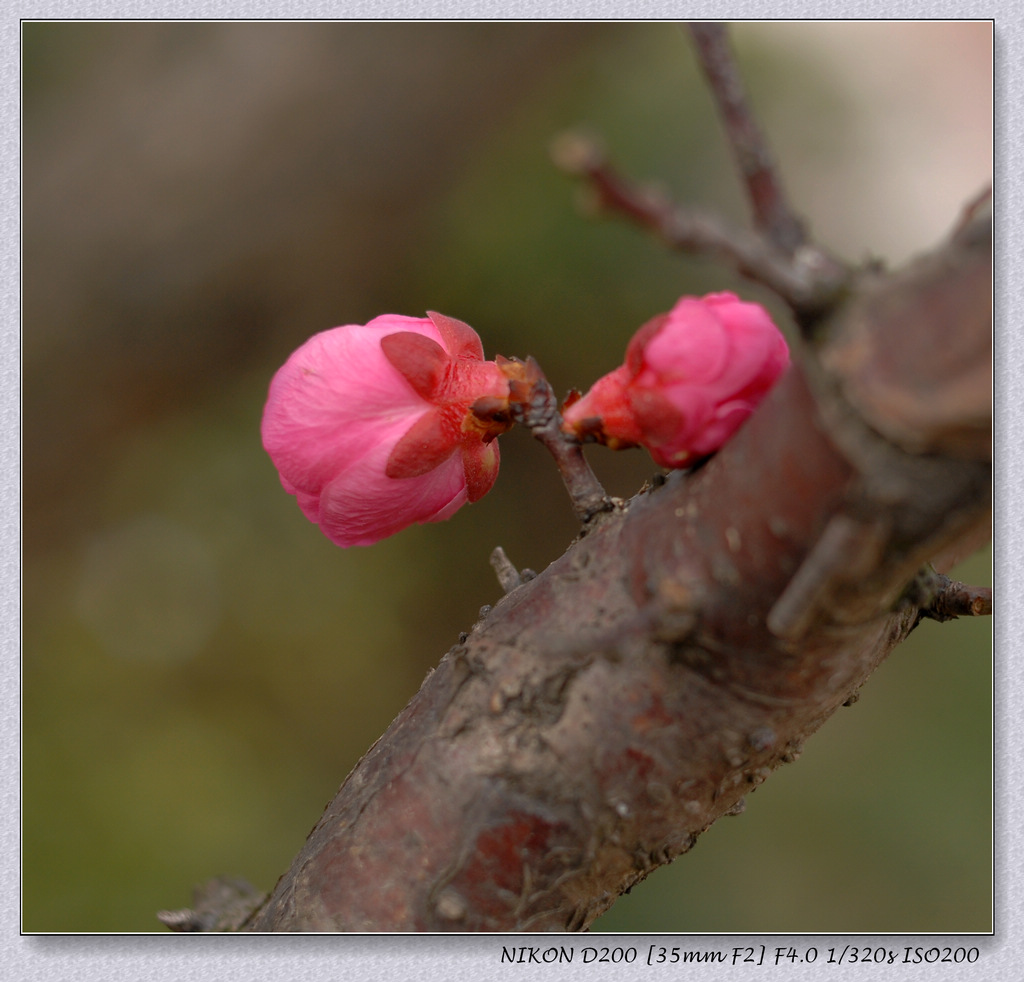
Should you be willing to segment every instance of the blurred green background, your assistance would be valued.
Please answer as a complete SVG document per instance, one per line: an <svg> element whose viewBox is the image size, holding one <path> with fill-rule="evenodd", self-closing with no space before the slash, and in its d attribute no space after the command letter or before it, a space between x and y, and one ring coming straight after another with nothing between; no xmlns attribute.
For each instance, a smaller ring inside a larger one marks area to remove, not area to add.
<svg viewBox="0 0 1024 982"><path fill-rule="evenodd" d="M503 469L493 493L444 524L416 527L370 549L338 550L301 516L260 447L258 424L270 375L313 332L387 312L443 311L474 324L492 355L535 355L560 393L617 365L631 331L684 293L730 288L772 302L712 264L671 255L635 228L581 216L574 187L549 164L551 138L580 123L600 132L625 171L741 223L745 210L708 96L680 27L662 23L198 23L158 23L25 23L23 30L23 929L30 932L161 931L154 912L190 904L192 885L225 872L270 889L351 767L412 696L426 673L499 590L486 560L499 543L517 565L541 569L563 552L576 529L566 498L542 449L516 430L502 438ZM745 815L718 822L686 857L652 875L594 927L619 931L968 932L991 928L991 627L985 620L923 625L803 753L749 798ZM797 204L825 245L853 259L876 253L896 263L934 243L991 175L991 33L987 23L736 24L742 67ZM630 495L654 469L641 453L590 455L613 494ZM990 582L987 551L957 571L964 580Z"/></svg>

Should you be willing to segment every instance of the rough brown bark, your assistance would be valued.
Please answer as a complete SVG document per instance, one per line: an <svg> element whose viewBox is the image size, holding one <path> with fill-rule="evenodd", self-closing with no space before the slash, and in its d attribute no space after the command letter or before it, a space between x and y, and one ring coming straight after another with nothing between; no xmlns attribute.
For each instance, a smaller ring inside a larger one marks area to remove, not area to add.
<svg viewBox="0 0 1024 982"><path fill-rule="evenodd" d="M736 437L702 469L678 474L591 521L564 555L536 577L511 589L442 660L415 697L349 776L250 927L259 931L508 931L582 929L652 869L688 850L701 833L782 763L795 760L805 739L845 702L922 617L984 607L956 601L939 576L921 569L932 559L944 566L987 536L990 518L990 221L983 209L974 209L940 249L892 275L865 270L829 319L814 326L815 343Z"/></svg>

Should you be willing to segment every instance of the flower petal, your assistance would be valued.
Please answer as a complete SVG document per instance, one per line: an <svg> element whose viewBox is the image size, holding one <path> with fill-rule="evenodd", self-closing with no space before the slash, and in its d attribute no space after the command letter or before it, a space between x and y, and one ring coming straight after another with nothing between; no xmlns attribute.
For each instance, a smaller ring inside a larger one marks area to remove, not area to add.
<svg viewBox="0 0 1024 982"><path fill-rule="evenodd" d="M396 480L387 477L385 472L388 447L374 447L358 468L342 472L324 488L320 498L319 521L322 531L339 546L368 545L387 537L413 524L439 521L451 516L467 499L464 469L460 455L453 455L441 465L418 477Z"/></svg>
<svg viewBox="0 0 1024 982"><path fill-rule="evenodd" d="M625 366L629 369L629 373L634 376L641 371L644 361L644 351L652 339L661 329L669 318L669 314L661 314L646 322L632 337L627 347L625 361Z"/></svg>
<svg viewBox="0 0 1024 982"><path fill-rule="evenodd" d="M429 337L409 331L400 331L382 337L380 343L382 351L389 362L410 384L416 393L429 400L443 389L452 360L441 345Z"/></svg>
<svg viewBox="0 0 1024 982"><path fill-rule="evenodd" d="M387 458L386 475L393 479L417 477L437 467L455 452L457 445L440 412L433 410L421 416L396 443Z"/></svg>
<svg viewBox="0 0 1024 982"><path fill-rule="evenodd" d="M639 374L640 379L647 379L649 371L655 373L660 383L682 380L692 383L702 383L717 378L726 366L730 351L729 339L720 319L698 299L684 297L672 309L663 328L654 335L645 347L643 356L644 368Z"/></svg>
<svg viewBox="0 0 1024 982"><path fill-rule="evenodd" d="M462 359L483 360L484 354L482 343L476 331L464 322L433 311L428 311L428 317L440 334L444 344L453 359Z"/></svg>
<svg viewBox="0 0 1024 982"><path fill-rule="evenodd" d="M294 487L314 494L344 466L352 466L371 444L396 442L429 407L429 403L414 392L383 354L380 328L352 325L323 332L306 341L288 360L273 378L262 422L263 444L280 472Z"/></svg>

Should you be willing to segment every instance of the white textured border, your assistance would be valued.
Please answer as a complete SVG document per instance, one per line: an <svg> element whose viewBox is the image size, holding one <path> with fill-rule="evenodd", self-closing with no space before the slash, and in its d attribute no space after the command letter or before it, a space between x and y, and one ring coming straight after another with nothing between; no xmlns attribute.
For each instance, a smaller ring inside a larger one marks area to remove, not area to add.
<svg viewBox="0 0 1024 982"><path fill-rule="evenodd" d="M0 20L3 136L0 274L3 302L3 345L0 351L0 566L2 734L1 875L4 891L2 945L4 978L33 980L250 982L280 979L372 982L395 979L454 981L518 979L815 979L824 978L1017 980L1022 973L1022 848L1013 799L1024 781L1020 636L1024 633L1024 604L1001 601L1024 592L1017 569L1024 546L1020 502L1024 488L1024 430L1019 409L1023 397L1024 327L1019 321L1023 295L1024 199L1020 174L1021 124L1024 114L1022 23L1016 4L911 0L861 0L855 3L764 2L692 3L591 0L558 3L512 0L317 3L208 0L204 2L57 1L23 4ZM573 19L583 16L608 20L704 18L752 19L845 18L996 18L996 439L995 571L996 575L996 932L994 938L880 938L544 937L407 937L19 936L20 867L19 863L20 445L19 236L20 19L246 18ZM616 966L583 962L583 947L636 946L642 955L654 941L687 950L732 950L734 945L767 945L765 965ZM983 955L975 965L828 965L826 951L834 945L941 946L947 943L979 946ZM567 945L577 950L571 965L502 964L502 948L511 945ZM780 945L820 951L816 965L771 965L771 953Z"/></svg>

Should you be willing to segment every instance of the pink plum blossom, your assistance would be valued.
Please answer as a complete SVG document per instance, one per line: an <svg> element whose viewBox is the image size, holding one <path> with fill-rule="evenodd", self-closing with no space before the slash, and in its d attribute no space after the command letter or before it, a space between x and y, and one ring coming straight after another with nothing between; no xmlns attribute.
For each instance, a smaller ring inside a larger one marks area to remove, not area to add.
<svg viewBox="0 0 1024 982"><path fill-rule="evenodd" d="M384 314L363 325L344 325L315 335L293 353L272 379L262 421L262 443L276 466L284 489L295 496L302 511L338 546L368 545L413 524L446 520L465 503L478 500L491 488L498 473L499 453L495 437L509 427L509 380L496 363L485 361L479 336L467 324L432 312L426 319Z"/></svg>
<svg viewBox="0 0 1024 982"><path fill-rule="evenodd" d="M749 416L790 363L786 341L763 306L741 300L732 293L722 292L700 298L682 297L670 311L649 321L634 335L627 348L625 364L597 381L586 395L564 408L564 429L582 439L594 439L615 449L638 445L645 446L659 465L671 468L688 466L720 448Z"/></svg>

